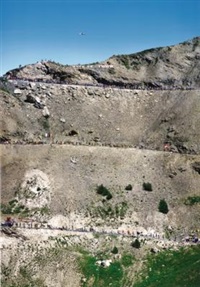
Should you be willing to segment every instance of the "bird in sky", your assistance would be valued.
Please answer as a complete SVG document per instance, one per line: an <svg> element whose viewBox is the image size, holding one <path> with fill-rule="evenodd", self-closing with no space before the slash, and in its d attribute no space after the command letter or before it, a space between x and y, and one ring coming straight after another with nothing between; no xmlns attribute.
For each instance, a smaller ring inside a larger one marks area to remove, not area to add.
<svg viewBox="0 0 200 287"><path fill-rule="evenodd" d="M79 35L82 36L86 35L84 32L80 32Z"/></svg>

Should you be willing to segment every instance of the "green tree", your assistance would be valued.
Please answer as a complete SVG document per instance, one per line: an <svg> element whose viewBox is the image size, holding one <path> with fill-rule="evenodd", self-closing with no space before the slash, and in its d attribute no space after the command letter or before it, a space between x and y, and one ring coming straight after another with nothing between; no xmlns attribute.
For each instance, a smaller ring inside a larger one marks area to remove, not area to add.
<svg viewBox="0 0 200 287"><path fill-rule="evenodd" d="M148 182L145 183L144 181L143 186L143 190L150 191L154 190L152 188L152 184Z"/></svg>
<svg viewBox="0 0 200 287"><path fill-rule="evenodd" d="M117 254L118 252L118 248L115 246L112 250L111 252L114 254Z"/></svg>
<svg viewBox="0 0 200 287"><path fill-rule="evenodd" d="M140 242L136 237L135 242L134 240L131 244L132 247L139 249L140 247Z"/></svg>
<svg viewBox="0 0 200 287"><path fill-rule="evenodd" d="M168 208L167 201L166 203L165 199L161 199L159 203L158 210L162 213L167 214L169 210Z"/></svg>
<svg viewBox="0 0 200 287"><path fill-rule="evenodd" d="M132 186L133 185L129 184L125 187L125 190L130 191L128 190L132 190Z"/></svg>

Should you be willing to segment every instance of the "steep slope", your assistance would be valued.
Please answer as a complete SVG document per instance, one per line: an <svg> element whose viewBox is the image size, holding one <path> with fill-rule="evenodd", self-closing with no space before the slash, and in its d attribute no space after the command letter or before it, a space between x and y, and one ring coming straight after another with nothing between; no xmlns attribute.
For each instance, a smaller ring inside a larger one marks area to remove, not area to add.
<svg viewBox="0 0 200 287"><path fill-rule="evenodd" d="M65 143L89 145L103 145L125 147L134 147L163 150L165 143L169 143L171 151L176 152L194 154L199 154L200 150L199 142L200 134L200 95L198 90L184 91L177 90L167 91L145 91L107 88L63 85L32 83L26 83L18 92L20 94L2 92L0 108L3 115L2 121L1 142L20 143ZM20 87L20 83L16 81L16 87Z"/></svg>
<svg viewBox="0 0 200 287"><path fill-rule="evenodd" d="M51 62L41 62L16 69L7 73L0 83L0 103L1 123L0 137L1 181L2 188L1 201L1 215L3 223L1 231L0 245L2 257L1 267L3 287L25 287L29 286L46 287L83 287L110 286L121 287L146 286L151 283L157 286L164 281L172 280L174 285L184 282L195 284L199 280L200 196L199 192L200 180L200 110L199 71L200 37L175 46L153 49L130 55L113 56L105 62L81 66L66 66ZM7 224L11 222L9 217L16 219L11 229ZM182 276L186 269L191 271L190 277ZM160 251L172 249L165 254ZM176 271L168 276L172 268Z"/></svg>

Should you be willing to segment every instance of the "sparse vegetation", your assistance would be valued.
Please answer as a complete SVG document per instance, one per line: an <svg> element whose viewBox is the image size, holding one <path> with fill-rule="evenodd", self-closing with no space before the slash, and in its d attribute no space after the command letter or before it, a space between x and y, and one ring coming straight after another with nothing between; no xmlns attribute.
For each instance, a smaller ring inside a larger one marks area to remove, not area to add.
<svg viewBox="0 0 200 287"><path fill-rule="evenodd" d="M152 188L152 184L148 182L144 182L143 185L143 190L148 191L152 191L153 189Z"/></svg>
<svg viewBox="0 0 200 287"><path fill-rule="evenodd" d="M159 203L159 204L158 208L159 212L166 214L167 214L169 210L168 208L167 201L166 203L165 199L161 199Z"/></svg>
<svg viewBox="0 0 200 287"><path fill-rule="evenodd" d="M41 121L42 123L43 128L48 131L49 131L50 127L49 118L43 117Z"/></svg>
<svg viewBox="0 0 200 287"><path fill-rule="evenodd" d="M4 86L0 87L0 90L4 92L9 94L10 92L8 88L6 87L2 87Z"/></svg>
<svg viewBox="0 0 200 287"><path fill-rule="evenodd" d="M33 277L33 273L29 267L27 266L22 266L20 267L18 275L13 278L11 275L12 273L12 269L4 266L2 268L2 278L1 282L2 286L7 287L31 287L35 286L40 287L47 287L47 286L41 278L37 278Z"/></svg>
<svg viewBox="0 0 200 287"><path fill-rule="evenodd" d="M2 214L20 214L18 213L24 214L28 212L30 210L23 205L17 203L19 202L15 199L12 200L7 203L9 204L3 204L2 202L1 206L1 210Z"/></svg>
<svg viewBox="0 0 200 287"><path fill-rule="evenodd" d="M122 55L118 57L120 58L119 59L122 65L123 65L127 68L125 69L130 69L129 60L127 56L126 55Z"/></svg>
<svg viewBox="0 0 200 287"><path fill-rule="evenodd" d="M114 68L109 68L108 71L108 73L113 74L111 75L116 74L116 72Z"/></svg>
<svg viewBox="0 0 200 287"><path fill-rule="evenodd" d="M191 196L187 197L187 198L184 203L185 203L185 205L193 206L194 205L200 203L200 196L199 196L193 195L195 196Z"/></svg>
<svg viewBox="0 0 200 287"><path fill-rule="evenodd" d="M92 217L99 217L103 219L110 218L115 218L119 217L119 218L123 219L128 209L128 205L126 202L122 202L115 205L113 205L106 201L104 201L103 204L103 206L91 207L92 208L88 209L89 212Z"/></svg>

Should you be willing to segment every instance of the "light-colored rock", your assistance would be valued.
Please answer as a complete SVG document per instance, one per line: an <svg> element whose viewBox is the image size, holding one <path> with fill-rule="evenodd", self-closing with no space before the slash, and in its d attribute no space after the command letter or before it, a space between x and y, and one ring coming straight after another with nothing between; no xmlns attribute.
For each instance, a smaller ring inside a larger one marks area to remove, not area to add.
<svg viewBox="0 0 200 287"><path fill-rule="evenodd" d="M14 92L14 94L22 94L22 91L19 89L15 89Z"/></svg>
<svg viewBox="0 0 200 287"><path fill-rule="evenodd" d="M48 118L50 115L50 113L47 107L45 106L43 110L42 111L43 116L46 118Z"/></svg>

